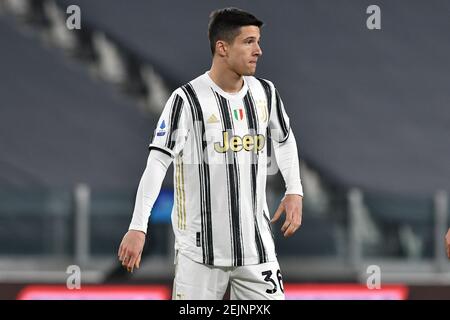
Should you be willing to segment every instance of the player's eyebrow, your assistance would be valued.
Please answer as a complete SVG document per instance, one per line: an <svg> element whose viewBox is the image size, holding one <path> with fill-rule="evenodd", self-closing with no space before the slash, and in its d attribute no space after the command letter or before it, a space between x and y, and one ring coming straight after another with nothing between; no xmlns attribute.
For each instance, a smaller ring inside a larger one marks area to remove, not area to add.
<svg viewBox="0 0 450 320"><path fill-rule="evenodd" d="M250 36L246 38L242 41L250 40L251 38L251 40L255 39L256 41L256 37L254 36ZM259 40L261 39L260 37Z"/></svg>

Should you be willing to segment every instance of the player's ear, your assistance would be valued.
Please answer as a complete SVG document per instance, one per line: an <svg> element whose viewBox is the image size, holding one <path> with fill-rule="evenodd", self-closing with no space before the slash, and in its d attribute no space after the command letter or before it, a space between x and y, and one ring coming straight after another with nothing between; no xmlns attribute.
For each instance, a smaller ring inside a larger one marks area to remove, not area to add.
<svg viewBox="0 0 450 320"><path fill-rule="evenodd" d="M225 41L221 40L218 40L216 43L215 52L221 57L225 57L227 54L228 49L228 45Z"/></svg>

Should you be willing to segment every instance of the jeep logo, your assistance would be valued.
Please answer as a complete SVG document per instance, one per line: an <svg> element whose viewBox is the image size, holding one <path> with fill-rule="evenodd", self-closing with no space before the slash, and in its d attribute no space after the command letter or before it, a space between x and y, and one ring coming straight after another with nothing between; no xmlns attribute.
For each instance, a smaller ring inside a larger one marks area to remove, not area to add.
<svg viewBox="0 0 450 320"><path fill-rule="evenodd" d="M252 150L256 153L260 151L264 148L265 143L265 139L264 135L260 134L256 135L246 135L242 137L236 135L229 138L229 133L223 130L223 146L218 142L214 143L214 148L216 152L221 153L225 153L230 149L235 152L239 152L243 149L247 151L252 151Z"/></svg>

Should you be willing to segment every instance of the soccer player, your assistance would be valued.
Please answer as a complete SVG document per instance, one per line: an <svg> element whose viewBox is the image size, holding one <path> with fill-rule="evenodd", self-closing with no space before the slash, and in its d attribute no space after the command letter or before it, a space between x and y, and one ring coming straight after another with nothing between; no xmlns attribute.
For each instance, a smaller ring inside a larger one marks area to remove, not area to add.
<svg viewBox="0 0 450 320"><path fill-rule="evenodd" d="M225 8L213 12L210 17L208 34L213 58L210 70L174 91L167 102L158 122L151 144L146 168L139 184L131 224L121 243L118 254L123 266L132 272L134 267L139 268L150 212L159 192L168 167L174 160L174 206L172 212L172 223L175 236L175 277L173 287L173 299L222 299L230 283L230 299L285 299L281 273L275 251L271 225L285 212L285 221L281 229L285 237L293 235L301 224L303 191L301 181L296 141L282 101L278 92L270 81L253 77L258 60L262 54L260 46L260 30L263 23L251 14L236 8ZM271 221L266 199L266 187L268 152L271 145L286 185L285 195Z"/></svg>

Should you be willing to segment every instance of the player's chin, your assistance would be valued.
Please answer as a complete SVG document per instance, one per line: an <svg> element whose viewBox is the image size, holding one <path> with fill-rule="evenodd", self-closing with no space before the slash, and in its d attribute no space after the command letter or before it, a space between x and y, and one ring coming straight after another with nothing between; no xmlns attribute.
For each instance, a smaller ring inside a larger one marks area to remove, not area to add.
<svg viewBox="0 0 450 320"><path fill-rule="evenodd" d="M256 66L248 68L247 69L243 74L245 76L253 76L256 72Z"/></svg>

